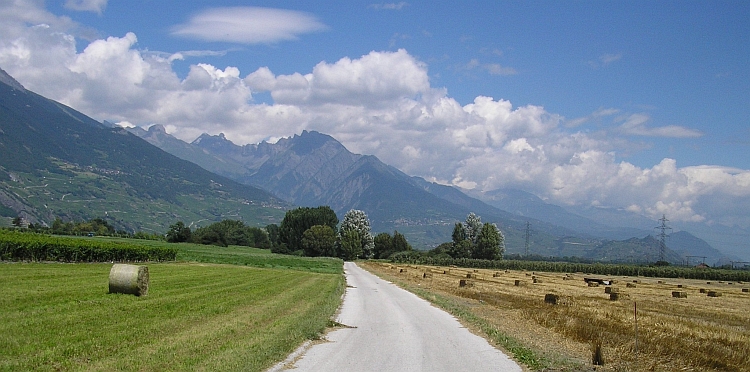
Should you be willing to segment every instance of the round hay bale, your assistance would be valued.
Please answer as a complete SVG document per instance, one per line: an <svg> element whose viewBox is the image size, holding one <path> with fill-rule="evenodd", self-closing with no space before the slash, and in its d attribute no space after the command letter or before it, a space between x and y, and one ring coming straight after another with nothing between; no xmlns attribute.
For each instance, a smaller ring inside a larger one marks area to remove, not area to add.
<svg viewBox="0 0 750 372"><path fill-rule="evenodd" d="M612 287L605 287L605 294L608 294L615 293L619 292L618 288Z"/></svg>
<svg viewBox="0 0 750 372"><path fill-rule="evenodd" d="M707 293L707 290L704 288L700 288L699 291L701 293Z"/></svg>
<svg viewBox="0 0 750 372"><path fill-rule="evenodd" d="M433 274L432 276L432 273L428 273L427 272L423 273L423 278L432 278Z"/></svg>
<svg viewBox="0 0 750 372"><path fill-rule="evenodd" d="M721 297L722 295L722 293L717 291L708 291L707 296L710 297Z"/></svg>
<svg viewBox="0 0 750 372"><path fill-rule="evenodd" d="M495 272L494 274L493 272L493 277L497 277L501 276L500 272Z"/></svg>
<svg viewBox="0 0 750 372"><path fill-rule="evenodd" d="M746 288L742 288L742 292L746 293L750 292L750 289Z"/></svg>
<svg viewBox="0 0 750 372"><path fill-rule="evenodd" d="M521 286L521 280L516 279L514 282L514 285L517 286Z"/></svg>
<svg viewBox="0 0 750 372"><path fill-rule="evenodd" d="M629 288L635 288L638 286L634 283L626 283L626 287Z"/></svg>
<svg viewBox="0 0 750 372"><path fill-rule="evenodd" d="M673 291L672 293L672 297L675 298L687 298L687 292L679 291Z"/></svg>
<svg viewBox="0 0 750 372"><path fill-rule="evenodd" d="M597 282L588 282L588 286L591 287L598 287L599 285L599 283Z"/></svg>
<svg viewBox="0 0 750 372"><path fill-rule="evenodd" d="M472 278L472 274L471 273L467 273L466 276L466 278L470 278L468 279Z"/></svg>
<svg viewBox="0 0 750 372"><path fill-rule="evenodd" d="M617 292L613 292L611 293L610 294L610 301L615 301L619 300L620 294Z"/></svg>
<svg viewBox="0 0 750 372"><path fill-rule="evenodd" d="M402 273L408 272L407 271L407 269L402 268L402 270L401 268L399 272Z"/></svg>
<svg viewBox="0 0 750 372"><path fill-rule="evenodd" d="M114 264L110 270L109 279L109 293L117 293L130 294L138 296L144 296L148 295L149 277L148 267L144 266L125 264Z"/></svg>
<svg viewBox="0 0 750 372"><path fill-rule="evenodd" d="M679 288L683 288L683 285L682 284L678 284L677 287Z"/></svg>
<svg viewBox="0 0 750 372"><path fill-rule="evenodd" d="M473 287L474 285L472 282L464 279L461 279L459 282L459 287Z"/></svg>
<svg viewBox="0 0 750 372"><path fill-rule="evenodd" d="M544 302L550 304L555 305L558 303L559 297L558 295L552 294L546 294L544 300Z"/></svg>

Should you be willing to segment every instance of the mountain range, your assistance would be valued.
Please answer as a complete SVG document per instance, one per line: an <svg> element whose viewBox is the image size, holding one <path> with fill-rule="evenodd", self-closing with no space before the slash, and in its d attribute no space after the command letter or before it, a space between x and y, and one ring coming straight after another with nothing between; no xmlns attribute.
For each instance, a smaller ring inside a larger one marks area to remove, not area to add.
<svg viewBox="0 0 750 372"><path fill-rule="evenodd" d="M0 177L0 215L8 217L20 216L30 223L50 224L55 218L78 221L96 217L106 218L118 229L163 233L178 219L192 225L229 218L241 219L252 225L264 226L270 222L279 222L289 204L261 189L243 184L215 174L166 152L123 129L109 127L57 102L49 100L26 89L0 69Z"/></svg>
<svg viewBox="0 0 750 372"><path fill-rule="evenodd" d="M496 223L505 234L507 253L526 253L526 240L528 235L528 253L546 256L574 256L603 261L654 261L658 246L650 230L597 222L520 190L506 189L480 193L430 182L404 173L372 156L351 153L339 142L326 134L309 131L271 143L236 145L222 135L202 135L191 143L184 142L167 133L162 125L153 125L147 130L138 127L125 129L107 122L100 123L70 108L29 91L0 69L0 215L8 218L20 216L30 222L48 224L55 218L74 220L103 217L119 228L134 231L163 232L179 219L193 227L231 217L258 226L280 222L285 210L294 206L331 206L340 217L350 209L361 209L367 213L375 232L400 231L416 247L425 249L449 240L454 224L473 212L481 216L483 221ZM667 255L671 261L678 262L688 255L705 257L711 263L724 259L725 255L685 231L672 234Z"/></svg>
<svg viewBox="0 0 750 372"><path fill-rule="evenodd" d="M658 244L650 235L655 231L630 227L620 227L599 223L555 205L547 203L534 195L520 190L506 189L480 193L430 182L418 177L409 176L371 156L353 154L331 136L312 131L304 131L300 134L271 143L265 142L241 146L233 143L222 134L214 135L204 134L189 144L168 134L161 125L154 125L147 130L136 127L129 130L155 145L217 173L244 183L268 190L292 204L306 206L330 205L340 216L351 208L366 210L375 231L398 231L404 233L412 244L421 247L430 247L449 240L453 224L464 219L470 211L482 216L484 221L498 223L505 235L509 253L525 253L526 225L534 226L529 235L529 253L550 256L576 256L597 260L631 261L658 259ZM725 255L686 232L682 231L671 235L667 257L674 262L683 261L685 256L705 255L711 263L724 259ZM619 254L606 248L619 240L628 240L637 253L623 251ZM634 242L632 237L644 237L644 241Z"/></svg>

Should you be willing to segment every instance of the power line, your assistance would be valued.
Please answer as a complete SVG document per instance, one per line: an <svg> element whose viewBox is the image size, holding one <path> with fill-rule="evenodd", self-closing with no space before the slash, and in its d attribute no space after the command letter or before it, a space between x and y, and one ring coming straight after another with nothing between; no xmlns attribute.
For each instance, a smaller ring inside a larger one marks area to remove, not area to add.
<svg viewBox="0 0 750 372"><path fill-rule="evenodd" d="M665 261L666 245L666 240L669 236L666 231L673 229L665 224L669 221L664 215L659 221L662 223L654 229L660 229L660 233L658 235L660 244L659 248L660 252L660 261Z"/></svg>

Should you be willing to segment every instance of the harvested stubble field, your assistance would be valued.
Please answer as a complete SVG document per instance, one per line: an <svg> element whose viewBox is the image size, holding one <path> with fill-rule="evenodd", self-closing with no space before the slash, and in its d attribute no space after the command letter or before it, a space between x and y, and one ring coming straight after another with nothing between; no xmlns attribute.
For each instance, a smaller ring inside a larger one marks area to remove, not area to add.
<svg viewBox="0 0 750 372"><path fill-rule="evenodd" d="M339 304L344 288L342 273L319 273L285 269L271 269L201 263L171 263L149 264L150 282L148 297L108 293L108 275L112 264L8 263L0 263L0 352L0 371L59 370L137 370L141 371L236 370L261 371L283 359L305 340L317 337L328 325Z"/></svg>
<svg viewBox="0 0 750 372"><path fill-rule="evenodd" d="M582 273L571 274L467 269L451 267L435 267L368 262L360 264L365 268L412 291L443 307L449 307L460 318L473 318L466 325L482 331L500 334L488 338L503 340L512 345L519 344L532 356L531 370L581 371L593 369L595 346L600 345L603 365L595 366L597 371L750 371L750 293L741 291L750 285L743 283L708 282L697 280L605 276L599 278L616 281L610 286L588 286ZM544 303L547 294L557 295L557 304ZM673 297L672 292L685 292L687 297ZM721 297L708 297L707 292L719 292ZM615 293L618 299L613 301L607 291ZM637 347L635 312L637 306ZM515 350L516 359L524 359Z"/></svg>

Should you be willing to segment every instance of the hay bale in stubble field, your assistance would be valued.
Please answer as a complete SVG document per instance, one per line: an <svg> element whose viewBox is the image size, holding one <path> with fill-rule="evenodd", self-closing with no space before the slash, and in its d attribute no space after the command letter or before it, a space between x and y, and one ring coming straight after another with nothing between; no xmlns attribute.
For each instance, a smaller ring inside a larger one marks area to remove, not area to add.
<svg viewBox="0 0 750 372"><path fill-rule="evenodd" d="M555 305L557 304L559 300L559 296L554 294L546 294L544 300L544 302L550 304Z"/></svg>
<svg viewBox="0 0 750 372"><path fill-rule="evenodd" d="M614 292L610 293L610 301L615 301L619 300L620 296L621 295L617 292Z"/></svg>
<svg viewBox="0 0 750 372"><path fill-rule="evenodd" d="M605 287L605 294L608 294L615 293L619 292L618 288L614 287Z"/></svg>
<svg viewBox="0 0 750 372"><path fill-rule="evenodd" d="M144 296L148 295L149 277L148 267L144 266L125 264L114 264L110 270L109 279L109 293L117 293L130 294L138 296Z"/></svg>
<svg viewBox="0 0 750 372"><path fill-rule="evenodd" d="M675 298L687 298L687 292L679 291L673 291L672 293L672 297Z"/></svg>
<svg viewBox="0 0 750 372"><path fill-rule="evenodd" d="M704 288L700 288L699 291L701 293L707 293L707 290Z"/></svg>
<svg viewBox="0 0 750 372"><path fill-rule="evenodd" d="M750 292L750 289L746 288L742 288L742 292L746 293Z"/></svg>
<svg viewBox="0 0 750 372"><path fill-rule="evenodd" d="M708 297L721 297L722 295L722 293L721 292L713 291L709 291L707 294Z"/></svg>
<svg viewBox="0 0 750 372"><path fill-rule="evenodd" d="M638 286L634 283L626 283L626 287L629 288L635 288Z"/></svg>
<svg viewBox="0 0 750 372"><path fill-rule="evenodd" d="M521 286L521 280L515 280L514 283L515 286Z"/></svg>

